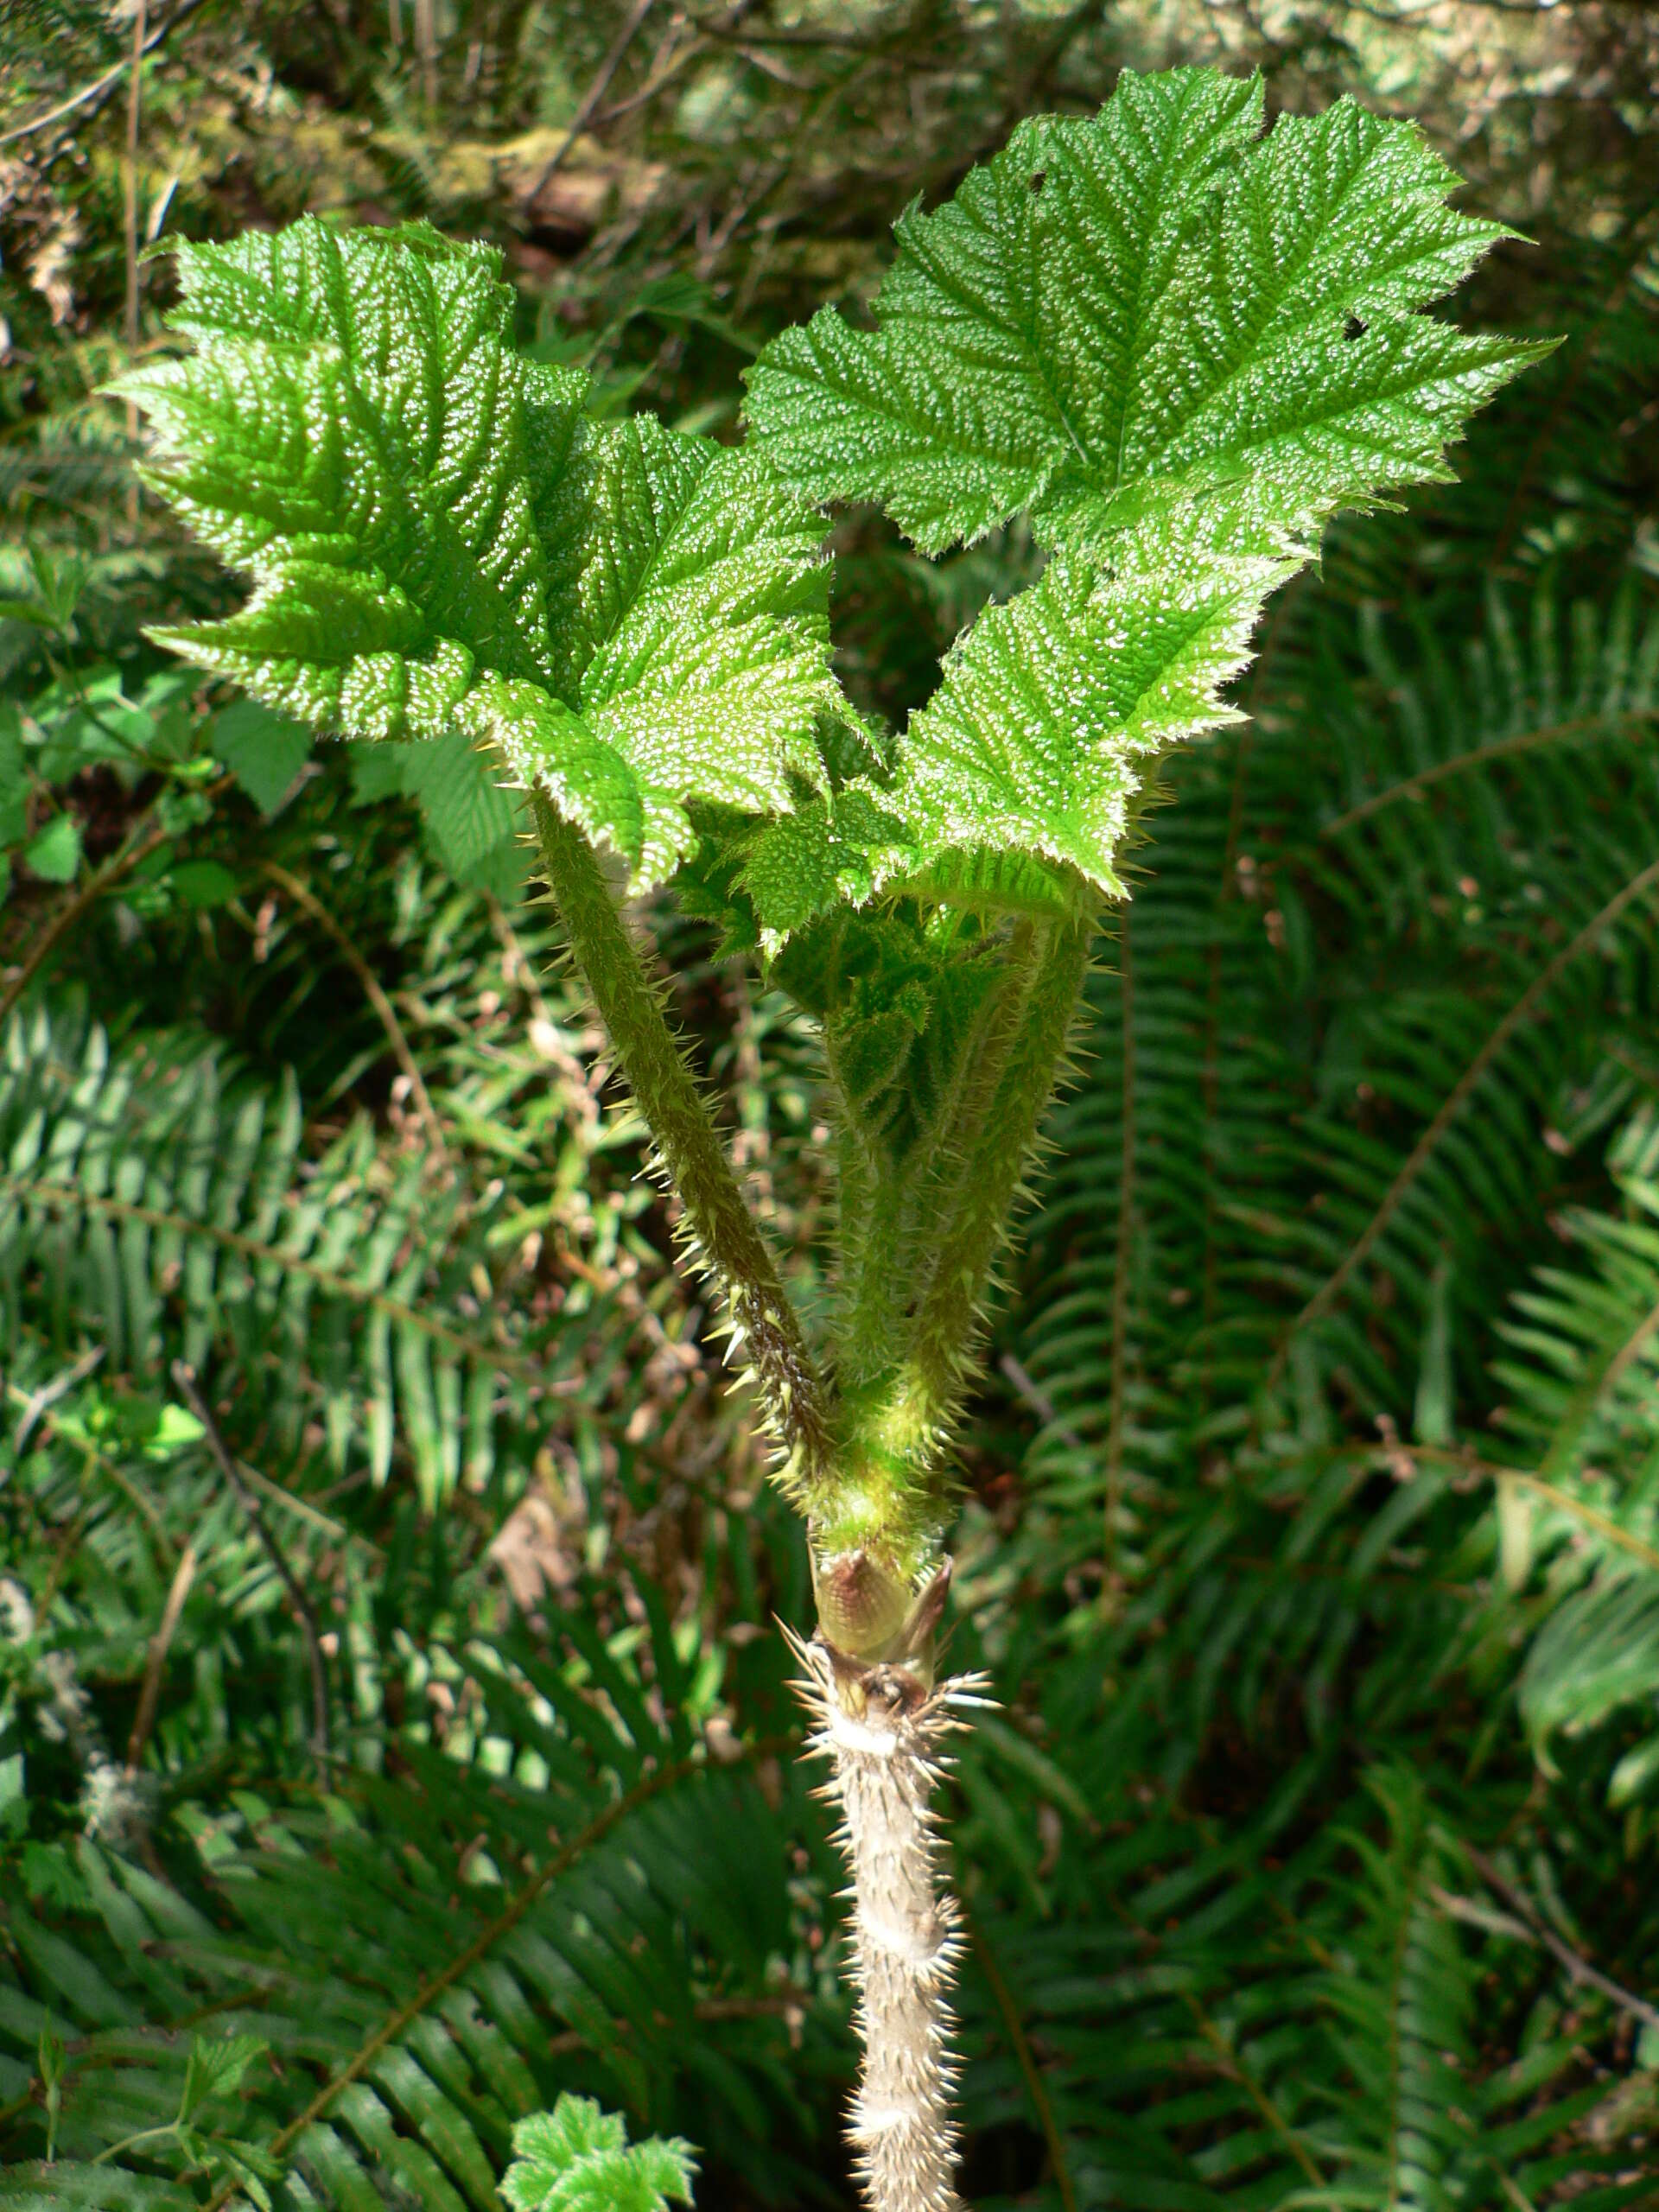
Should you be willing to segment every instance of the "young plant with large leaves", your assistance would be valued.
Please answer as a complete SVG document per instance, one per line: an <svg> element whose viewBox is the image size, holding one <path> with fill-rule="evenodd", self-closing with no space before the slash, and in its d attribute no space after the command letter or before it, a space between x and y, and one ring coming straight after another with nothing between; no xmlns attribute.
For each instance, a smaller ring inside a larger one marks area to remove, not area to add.
<svg viewBox="0 0 1659 2212"><path fill-rule="evenodd" d="M1329 517L1448 474L1444 451L1473 409L1540 349L1428 314L1503 232L1448 207L1454 179L1410 128L1342 105L1263 133L1261 84L1194 69L1122 81L1097 118L1032 119L938 212L909 211L868 330L829 308L769 346L751 374L743 448L588 413L582 378L518 355L495 257L423 228L340 234L318 224L179 252L190 353L124 380L156 433L154 481L254 589L238 614L162 633L179 652L290 715L354 739L471 739L490 774L526 794L547 880L702 1263L719 1282L788 1490L806 1516L820 1622L804 1660L848 1821L868 2057L853 2128L878 2212L955 2202L944 2023L952 1919L936 1883L927 1796L950 1695L931 1681L950 1503L949 1450L989 1279L1055 1083L1102 903L1126 897L1124 857L1166 753L1234 717L1226 696L1266 598L1314 554ZM625 900L667 885L817 1018L840 1140L836 1295L824 1343L810 1344L672 1031ZM1034 583L976 620L946 655L934 696L894 733L856 715L832 674L822 509L837 500L880 504L925 556L1024 518L1043 559Z"/></svg>

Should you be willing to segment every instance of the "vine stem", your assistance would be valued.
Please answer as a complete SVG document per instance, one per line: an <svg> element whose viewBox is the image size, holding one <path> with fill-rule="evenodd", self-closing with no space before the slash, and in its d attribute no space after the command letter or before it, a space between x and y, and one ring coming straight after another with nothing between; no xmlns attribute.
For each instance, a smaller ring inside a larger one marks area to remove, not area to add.
<svg viewBox="0 0 1659 2212"><path fill-rule="evenodd" d="M778 1479L806 1507L831 1479L830 1450L823 1389L797 1314L727 1158L694 1076L667 1022L660 992L647 974L590 843L538 792L532 801L544 870L576 962L613 1041L619 1062L654 1138L662 1167L684 1208L689 1236L728 1300L733 1351L746 1353L769 1429L783 1456Z"/></svg>

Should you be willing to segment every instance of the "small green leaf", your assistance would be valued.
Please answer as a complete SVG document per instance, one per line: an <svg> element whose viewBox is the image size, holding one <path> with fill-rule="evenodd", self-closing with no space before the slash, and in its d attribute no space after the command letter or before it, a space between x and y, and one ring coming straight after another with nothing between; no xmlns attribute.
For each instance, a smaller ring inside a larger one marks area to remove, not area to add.
<svg viewBox="0 0 1659 2212"><path fill-rule="evenodd" d="M79 554L54 554L36 543L29 547L29 558L35 589L54 627L67 631L72 621L91 567L87 560Z"/></svg>
<svg viewBox="0 0 1659 2212"><path fill-rule="evenodd" d="M26 595L10 590L0 595L0 620L13 620L45 631L61 632L68 630L88 572L88 563L79 555L54 556L38 545L29 548L29 581L34 588Z"/></svg>
<svg viewBox="0 0 1659 2212"><path fill-rule="evenodd" d="M420 810L428 848L456 882L508 896L522 884L525 862L518 849L518 802L502 785L499 764L458 728L431 740L357 748L352 764L353 791L360 803L373 803L394 795L412 797Z"/></svg>
<svg viewBox="0 0 1659 2212"><path fill-rule="evenodd" d="M141 1437L145 1456L158 1459L166 1458L180 1448L200 1442L206 1433L200 1421L186 1406L167 1401L156 1408L153 1418L135 1426L134 1433Z"/></svg>
<svg viewBox="0 0 1659 2212"><path fill-rule="evenodd" d="M619 2116L605 2113L595 2101L564 2093L551 2113L536 2114L514 2125L512 2138L515 2158L500 2184L500 2193L515 2212L665 2212L669 2200L690 2203L696 2159L690 2145L678 2139L656 2139L627 2148L626 2125Z"/></svg>
<svg viewBox="0 0 1659 2212"><path fill-rule="evenodd" d="M500 770L460 731L450 731L435 740L401 747L404 790L417 802L430 844L443 864L458 880L467 882L499 847L513 839L518 819L518 801L501 786Z"/></svg>
<svg viewBox="0 0 1659 2212"><path fill-rule="evenodd" d="M230 2096L237 2090L251 2063L265 2054L269 2047L264 2038L243 2034L213 2041L198 2035L193 2038L181 2101L180 2122L188 2121L209 2100Z"/></svg>
<svg viewBox="0 0 1659 2212"><path fill-rule="evenodd" d="M79 826L73 817L60 813L51 819L24 849L22 858L32 872L42 880L63 885L73 880L79 865L82 849Z"/></svg>
<svg viewBox="0 0 1659 2212"><path fill-rule="evenodd" d="M292 791L312 747L312 735L305 725L252 699L235 701L214 717L209 734L213 752L268 820L276 815Z"/></svg>
<svg viewBox="0 0 1659 2212"><path fill-rule="evenodd" d="M236 895L238 882L233 873L220 863L207 859L183 862L171 870L170 881L175 893L186 906L199 912L223 905Z"/></svg>

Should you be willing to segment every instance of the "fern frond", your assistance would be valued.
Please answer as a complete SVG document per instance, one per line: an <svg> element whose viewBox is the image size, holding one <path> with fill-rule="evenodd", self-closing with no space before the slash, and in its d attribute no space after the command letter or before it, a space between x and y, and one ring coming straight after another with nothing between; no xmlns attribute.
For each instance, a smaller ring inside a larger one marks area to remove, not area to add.
<svg viewBox="0 0 1659 2212"><path fill-rule="evenodd" d="M366 1123L350 1128L319 1162L303 1160L301 1103L291 1081L271 1090L238 1077L216 1050L182 1035L133 1038L118 1050L95 1024L41 1006L11 1020L0 1077L0 1300L12 1342L28 1319L65 1344L93 1323L113 1370L149 1370L171 1340L194 1366L224 1343L292 1447L306 1419L321 1419L338 1464L355 1446L384 1481L400 1425L414 1455L422 1494L435 1504L453 1490L463 1463L487 1470L493 1452L494 1376L545 1389L554 1375L529 1342L493 1341L448 1318L426 1287L450 1234L415 1161L386 1175Z"/></svg>

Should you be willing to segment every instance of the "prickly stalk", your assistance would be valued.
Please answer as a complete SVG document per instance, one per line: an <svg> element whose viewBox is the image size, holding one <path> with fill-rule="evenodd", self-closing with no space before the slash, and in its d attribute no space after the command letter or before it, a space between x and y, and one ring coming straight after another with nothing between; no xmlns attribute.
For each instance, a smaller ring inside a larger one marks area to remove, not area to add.
<svg viewBox="0 0 1659 2212"><path fill-rule="evenodd" d="M931 1688L906 1664L861 1663L819 1640L794 1645L804 1671L798 1688L817 1726L810 1750L833 1763L823 1794L841 1808L838 1839L851 1875L851 1933L863 2063L848 2125L869 2212L961 2212L954 2180L958 2137L952 2114L957 2073L950 1998L960 1950L957 1906L943 1885L934 1791L948 1760L945 1740L962 1726L951 1706L979 1685L965 1679Z"/></svg>

